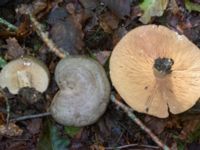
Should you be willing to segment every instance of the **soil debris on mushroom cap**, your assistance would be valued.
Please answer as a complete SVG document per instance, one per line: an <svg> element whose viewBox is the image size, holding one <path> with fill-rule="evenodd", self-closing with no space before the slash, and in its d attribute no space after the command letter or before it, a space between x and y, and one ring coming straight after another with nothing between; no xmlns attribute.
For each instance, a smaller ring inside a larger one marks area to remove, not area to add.
<svg viewBox="0 0 200 150"><path fill-rule="evenodd" d="M99 118L105 111L109 101L110 89L110 85L105 72L102 66L97 62L91 59L84 57L70 57L60 61L57 66L55 72L55 79L60 89L53 99L50 107L50 111L54 119L59 123L64 125L75 126L83 126L92 124L99 119Z"/></svg>
<svg viewBox="0 0 200 150"><path fill-rule="evenodd" d="M20 89L24 87L32 87L36 89L36 90L40 92L44 92L47 88L49 83L49 73L48 69L43 62L33 57L29 56L24 56L10 62L1 70L0 77L0 84L1 88L3 88L7 87L12 94L17 94L19 90Z"/></svg>
<svg viewBox="0 0 200 150"><path fill-rule="evenodd" d="M135 110L139 112L145 113L162 118L168 117L169 111L173 114L179 114L189 109L197 102L200 95L200 52L198 47L187 39L184 35L180 35L164 26L150 25L146 25L135 28L122 38L120 42L116 46L113 51L110 60L110 74L113 85L125 101Z"/></svg>

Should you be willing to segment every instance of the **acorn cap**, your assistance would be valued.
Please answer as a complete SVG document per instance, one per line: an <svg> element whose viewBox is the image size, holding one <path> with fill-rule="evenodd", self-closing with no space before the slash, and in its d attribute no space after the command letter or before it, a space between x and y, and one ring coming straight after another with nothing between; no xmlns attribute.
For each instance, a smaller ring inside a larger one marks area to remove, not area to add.
<svg viewBox="0 0 200 150"><path fill-rule="evenodd" d="M174 114L179 114L189 109L197 102L200 95L200 50L183 35L181 35L163 26L151 25L146 25L135 28L122 38L120 42L116 46L113 51L110 60L110 74L113 85L128 105L129 105L135 110L139 112L145 113L162 118L168 117L169 111Z"/></svg>
<svg viewBox="0 0 200 150"><path fill-rule="evenodd" d="M3 88L7 87L12 94L17 94L20 88L27 87L32 87L36 89L36 90L40 92L44 92L47 88L49 83L49 72L47 68L44 63L37 59L29 56L25 56L17 59L10 62L1 70L0 77L0 84L1 88Z"/></svg>
<svg viewBox="0 0 200 150"><path fill-rule="evenodd" d="M50 107L50 111L54 119L59 123L64 125L73 126L84 126L92 124L99 119L106 109L109 101L110 89L110 85L105 72L102 66L96 61L89 58L83 57L68 57L60 61L56 67L55 74L55 79L60 89L54 97Z"/></svg>

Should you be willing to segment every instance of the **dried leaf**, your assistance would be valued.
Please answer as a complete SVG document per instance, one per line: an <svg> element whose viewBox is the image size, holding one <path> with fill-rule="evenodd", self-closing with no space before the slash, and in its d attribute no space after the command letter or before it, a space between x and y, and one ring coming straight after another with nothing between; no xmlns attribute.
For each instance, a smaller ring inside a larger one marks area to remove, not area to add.
<svg viewBox="0 0 200 150"><path fill-rule="evenodd" d="M4 116L4 115L1 111L0 113L0 125L6 124L4 123L6 122Z"/></svg>
<svg viewBox="0 0 200 150"><path fill-rule="evenodd" d="M69 16L67 15L69 15L65 9L61 7L57 7L57 8L51 10L51 11L48 16L47 22L51 25L53 25L58 21L64 21L65 18Z"/></svg>
<svg viewBox="0 0 200 150"><path fill-rule="evenodd" d="M125 27L121 27L116 30L115 31L113 34L113 38L112 36L113 42L112 40L113 45L116 45L123 36L128 32L126 28Z"/></svg>
<svg viewBox="0 0 200 150"><path fill-rule="evenodd" d="M187 9L191 12L192 11L196 11L200 12L200 4L194 3L193 3L189 0L185 0L185 5Z"/></svg>
<svg viewBox="0 0 200 150"><path fill-rule="evenodd" d="M113 30L117 28L119 23L119 19L111 13L109 12L107 12L103 14L100 16L100 25L104 30L105 32L112 33Z"/></svg>
<svg viewBox="0 0 200 150"><path fill-rule="evenodd" d="M194 119L185 121L184 120L183 128L180 135L179 134L180 139L185 140L188 138L191 140L189 141L191 141L197 137L200 137L200 122L199 118Z"/></svg>
<svg viewBox="0 0 200 150"><path fill-rule="evenodd" d="M92 150L105 150L105 147L101 145L93 144L95 145L91 145L90 148Z"/></svg>
<svg viewBox="0 0 200 150"><path fill-rule="evenodd" d="M82 28L80 23L75 15L76 14L68 15L67 16L66 10L62 8L56 8L55 10L50 13L48 20L50 24L51 22L52 27L50 33L50 35L53 40L56 44L57 46L63 49L71 54L78 54L78 50L82 49L83 45L83 35L84 35L81 28ZM67 6L69 7L70 5L70 9L72 7L71 4Z"/></svg>
<svg viewBox="0 0 200 150"><path fill-rule="evenodd" d="M65 133L67 133L70 137L74 137L76 135L80 132L81 128L70 126L65 126L64 131L65 129Z"/></svg>
<svg viewBox="0 0 200 150"><path fill-rule="evenodd" d="M151 17L158 16L162 16L164 12L164 11L166 8L169 0L144 0L140 5L140 7L144 12L142 16L141 16L139 20L143 23L146 24L149 22L150 22L151 18Z"/></svg>
<svg viewBox="0 0 200 150"><path fill-rule="evenodd" d="M124 16L129 16L130 14L130 8L131 10L130 6L131 2L130 4L130 0L101 0L114 14L120 18L124 18Z"/></svg>
<svg viewBox="0 0 200 150"><path fill-rule="evenodd" d="M14 38L9 38L6 40L7 44L7 50L8 48L7 54L7 58L10 59L14 59L19 57L23 55L24 55L24 49L19 45L18 41Z"/></svg>
<svg viewBox="0 0 200 150"><path fill-rule="evenodd" d="M43 93L41 93L34 88L30 87L24 87L20 89L18 93L19 98L21 102L22 102L26 105L36 104L34 103L38 102L41 102L44 98L42 94Z"/></svg>
<svg viewBox="0 0 200 150"><path fill-rule="evenodd" d="M80 0L81 5L82 4L85 9L91 9L91 10L96 8L98 4L98 0Z"/></svg>
<svg viewBox="0 0 200 150"><path fill-rule="evenodd" d="M79 27L77 28L82 29L82 25L80 25L86 21L84 20L88 18L85 16L85 14L84 10L80 8L81 9L76 8L78 7L76 6L72 3L68 3L66 6L66 8L69 14L71 14L71 18L72 17L76 27Z"/></svg>
<svg viewBox="0 0 200 150"><path fill-rule="evenodd" d="M46 11L46 9L49 10L51 6L50 5L48 0L34 0L36 1L32 1L34 2L30 4L23 4L19 6L16 10L17 13L22 14L33 14L33 15L38 17L36 18L41 18L41 16L45 15L42 12Z"/></svg>
<svg viewBox="0 0 200 150"><path fill-rule="evenodd" d="M176 0L170 0L169 3L169 10L171 10L173 14L176 14L179 10L178 4L177 4Z"/></svg>
<svg viewBox="0 0 200 150"><path fill-rule="evenodd" d="M53 40L58 46L59 47L63 49L71 54L78 54L78 50L80 50L82 48L83 44L82 40L83 36L82 31L74 26L74 24L72 18L70 18L65 21L65 22L60 21L60 22L55 23L50 32L51 37Z"/></svg>
<svg viewBox="0 0 200 150"><path fill-rule="evenodd" d="M167 125L167 120L165 119L156 118L151 116L146 116L145 119L145 121L147 125L154 133L158 134L158 135L162 133Z"/></svg>
<svg viewBox="0 0 200 150"><path fill-rule="evenodd" d="M101 51L94 54L94 55L99 62L103 65L105 64L109 57L111 53L111 51Z"/></svg>
<svg viewBox="0 0 200 150"><path fill-rule="evenodd" d="M40 132L40 128L42 123L42 119L38 118L34 119L33 119L28 122L27 128L31 134L36 134Z"/></svg>
<svg viewBox="0 0 200 150"><path fill-rule="evenodd" d="M12 123L9 123L7 126L6 124L0 125L0 135L11 136L20 136L22 134L23 130L19 128L16 124Z"/></svg>
<svg viewBox="0 0 200 150"><path fill-rule="evenodd" d="M16 31L10 31L6 29L8 28L6 28L2 26L1 25L0 37L5 38L5 39L11 37L16 37L17 39L26 37L26 36L30 34L32 30L31 30L29 18L26 16L25 15L24 19L20 24Z"/></svg>

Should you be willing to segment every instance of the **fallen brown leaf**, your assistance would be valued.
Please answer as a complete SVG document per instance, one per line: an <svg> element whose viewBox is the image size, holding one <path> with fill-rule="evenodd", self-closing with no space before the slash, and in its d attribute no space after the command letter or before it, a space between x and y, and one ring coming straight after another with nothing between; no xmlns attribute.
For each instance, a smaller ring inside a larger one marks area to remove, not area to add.
<svg viewBox="0 0 200 150"><path fill-rule="evenodd" d="M9 136L20 136L22 134L23 130L19 128L16 124L12 123L7 124L9 125L4 124L0 125L0 135Z"/></svg>
<svg viewBox="0 0 200 150"><path fill-rule="evenodd" d="M105 64L109 57L111 53L111 51L101 51L99 52L98 52L94 54L99 62L103 65Z"/></svg>
<svg viewBox="0 0 200 150"><path fill-rule="evenodd" d="M32 120L28 122L27 128L31 134L36 134L40 132L40 128L42 124L42 120L39 118L37 119L32 119Z"/></svg>
<svg viewBox="0 0 200 150"><path fill-rule="evenodd" d="M101 0L101 2L105 3L105 4L114 14L120 18L124 18L124 16L129 16L130 14L130 0L119 0L121 1L113 0Z"/></svg>
<svg viewBox="0 0 200 150"><path fill-rule="evenodd" d="M157 118L150 116L146 116L145 118L145 122L148 127L149 128L155 133L159 135L160 134L163 132L167 124L167 119L163 119Z"/></svg>
<svg viewBox="0 0 200 150"><path fill-rule="evenodd" d="M112 40L113 45L116 45L123 36L128 32L125 27L120 27L116 30L115 31L113 34L113 38L112 36L113 42Z"/></svg>
<svg viewBox="0 0 200 150"><path fill-rule="evenodd" d="M7 56L6 56L9 60L18 58L19 57L23 55L24 55L24 49L19 45L18 41L14 38L9 38L5 41L7 42L7 47L8 51L7 52Z"/></svg>
<svg viewBox="0 0 200 150"><path fill-rule="evenodd" d="M39 19L45 15L50 10L52 6L51 4L52 2L48 0L36 0L31 3L29 4L21 4L16 10L17 13L20 14L31 14L35 16L36 16L37 19ZM59 1L56 1L56 3L59 3Z"/></svg>
<svg viewBox="0 0 200 150"><path fill-rule="evenodd" d="M179 136L180 139L185 140L187 139L188 135L194 131L196 131L194 130L198 127L196 126L199 126L200 122L199 118L194 118L196 119L193 119L189 121L187 120L188 121L184 121L183 126L183 128Z"/></svg>
<svg viewBox="0 0 200 150"><path fill-rule="evenodd" d="M99 0L79 0L81 4L82 4L85 9L91 9L91 10L96 8L97 7L99 2L97 1Z"/></svg>
<svg viewBox="0 0 200 150"><path fill-rule="evenodd" d="M103 29L105 32L112 33L112 31L118 27L119 21L119 20L116 16L109 12L107 12L103 14L100 16L100 25Z"/></svg>
<svg viewBox="0 0 200 150"><path fill-rule="evenodd" d="M52 11L49 16L48 18L49 22L52 26L51 30L50 31L50 36L57 46L63 49L69 53L70 54L78 54L79 52L79 50L81 50L83 46L83 37L84 35L82 31L82 27L79 21L81 21L77 17L74 11L73 4L69 3L68 8L72 14L70 15L68 15L65 9L60 7L57 8L53 10Z"/></svg>
<svg viewBox="0 0 200 150"><path fill-rule="evenodd" d="M105 147L101 145L93 144L95 145L91 145L90 148L92 150L105 150Z"/></svg>

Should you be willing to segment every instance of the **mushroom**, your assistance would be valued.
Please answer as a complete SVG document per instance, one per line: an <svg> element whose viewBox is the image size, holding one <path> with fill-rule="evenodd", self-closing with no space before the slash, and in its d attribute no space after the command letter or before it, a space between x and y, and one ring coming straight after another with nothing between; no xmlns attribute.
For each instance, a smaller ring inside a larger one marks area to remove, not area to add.
<svg viewBox="0 0 200 150"><path fill-rule="evenodd" d="M97 62L91 59L84 57L68 57L60 61L56 67L55 74L55 79L60 89L54 97L50 107L50 111L54 119L59 123L64 125L75 126L79 127L92 124L99 119L99 118L105 111L109 101L110 85L105 72L102 66Z"/></svg>
<svg viewBox="0 0 200 150"><path fill-rule="evenodd" d="M182 113L192 107L198 100L200 96L200 50L183 35L180 35L164 26L150 25L146 25L135 28L122 38L120 42L116 46L113 51L110 60L110 74L113 85L127 104L131 106L136 111L152 115L160 118L164 118L168 117L169 113L176 114Z"/></svg>
<svg viewBox="0 0 200 150"><path fill-rule="evenodd" d="M47 88L49 83L49 72L47 68L44 63L37 59L33 57L27 56L23 57L21 57L8 63L1 71L0 76L0 84L1 88L3 88L7 87L9 91L13 94L17 94L19 90L20 89L24 87L32 87L36 89L36 90L40 92L44 92Z"/></svg>

